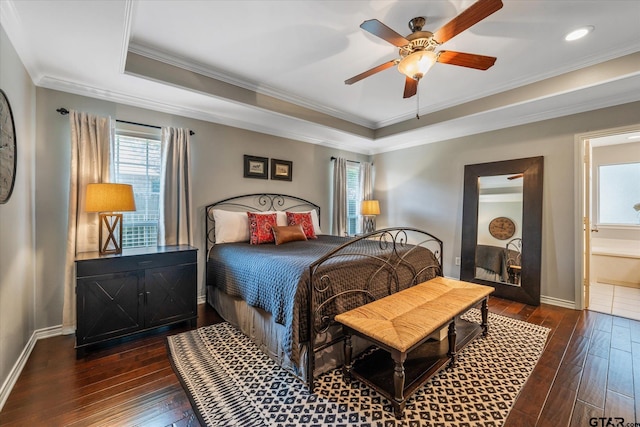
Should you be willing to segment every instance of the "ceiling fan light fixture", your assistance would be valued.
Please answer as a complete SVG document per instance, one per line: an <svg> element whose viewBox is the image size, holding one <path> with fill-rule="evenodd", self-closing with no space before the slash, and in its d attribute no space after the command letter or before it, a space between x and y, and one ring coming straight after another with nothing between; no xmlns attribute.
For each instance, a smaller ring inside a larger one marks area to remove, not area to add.
<svg viewBox="0 0 640 427"><path fill-rule="evenodd" d="M432 51L421 50L412 53L403 58L398 64L398 71L408 77L418 80L424 76L435 63L437 59L437 55Z"/></svg>
<svg viewBox="0 0 640 427"><path fill-rule="evenodd" d="M570 32L565 36L565 40L568 41L574 41L582 38L594 30L594 26L586 26L577 29Z"/></svg>

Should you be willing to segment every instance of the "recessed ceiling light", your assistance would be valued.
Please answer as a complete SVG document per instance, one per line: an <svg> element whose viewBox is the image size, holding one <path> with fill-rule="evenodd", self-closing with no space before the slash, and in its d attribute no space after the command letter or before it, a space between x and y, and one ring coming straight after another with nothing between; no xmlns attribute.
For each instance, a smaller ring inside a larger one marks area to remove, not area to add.
<svg viewBox="0 0 640 427"><path fill-rule="evenodd" d="M592 31L594 30L594 26L585 26L572 31L565 36L565 40L568 41L574 41L584 37Z"/></svg>

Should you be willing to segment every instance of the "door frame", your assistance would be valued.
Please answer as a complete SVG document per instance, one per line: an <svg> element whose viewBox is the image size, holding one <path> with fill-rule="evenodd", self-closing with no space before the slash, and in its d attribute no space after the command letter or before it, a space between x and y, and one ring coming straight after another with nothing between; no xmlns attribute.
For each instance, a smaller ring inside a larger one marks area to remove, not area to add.
<svg viewBox="0 0 640 427"><path fill-rule="evenodd" d="M581 310L587 307L589 301L585 301L585 286L589 286L585 281L590 274L584 270L589 267L589 261L585 262L585 257L590 257L591 253L586 253L585 233L590 231L585 230L585 226L589 225L592 221L588 221L585 225L584 207L585 203L585 193L591 184L586 181L586 175L591 177L593 173L585 174L583 171L583 164L585 160L587 142L592 139L609 136L617 134L636 132L640 131L640 124L627 126L607 129L576 134L574 138L575 143L574 148L575 159L574 168L574 187L576 190L576 197L574 201L574 217L575 253L574 257L575 261L575 308ZM590 200L590 206L588 206L586 214L591 216L593 200ZM590 168L592 168L591 160L589 158Z"/></svg>

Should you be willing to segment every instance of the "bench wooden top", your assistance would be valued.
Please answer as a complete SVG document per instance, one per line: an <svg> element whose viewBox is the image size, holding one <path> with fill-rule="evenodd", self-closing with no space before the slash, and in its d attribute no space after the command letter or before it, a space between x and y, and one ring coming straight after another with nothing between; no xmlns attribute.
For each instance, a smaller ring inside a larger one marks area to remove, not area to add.
<svg viewBox="0 0 640 427"><path fill-rule="evenodd" d="M358 332L399 351L404 352L427 337L476 304L493 292L495 288L442 277L437 277L430 280L335 316L335 320Z"/></svg>

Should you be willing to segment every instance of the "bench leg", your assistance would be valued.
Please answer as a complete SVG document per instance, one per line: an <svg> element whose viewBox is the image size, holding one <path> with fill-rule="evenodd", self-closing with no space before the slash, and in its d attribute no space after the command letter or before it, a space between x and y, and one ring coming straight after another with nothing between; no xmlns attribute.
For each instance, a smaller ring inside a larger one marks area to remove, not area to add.
<svg viewBox="0 0 640 427"><path fill-rule="evenodd" d="M344 332L345 337L344 346L344 357L345 359L343 369L343 377L346 383L350 383L351 378L352 362L352 336L346 329Z"/></svg>
<svg viewBox="0 0 640 427"><path fill-rule="evenodd" d="M483 336L487 337L488 331L488 298L484 298L486 299L483 299L481 308L482 324Z"/></svg>
<svg viewBox="0 0 640 427"><path fill-rule="evenodd" d="M456 352L456 332L455 317L449 325L448 330L448 342L449 346L448 355L450 358L449 368L453 368L455 364Z"/></svg>
<svg viewBox="0 0 640 427"><path fill-rule="evenodd" d="M392 357L395 363L394 372L394 392L395 396L392 402L394 409L394 414L397 419L402 417L405 405L404 393L405 377L404 362L406 358L406 353L402 352L399 353L393 352Z"/></svg>

